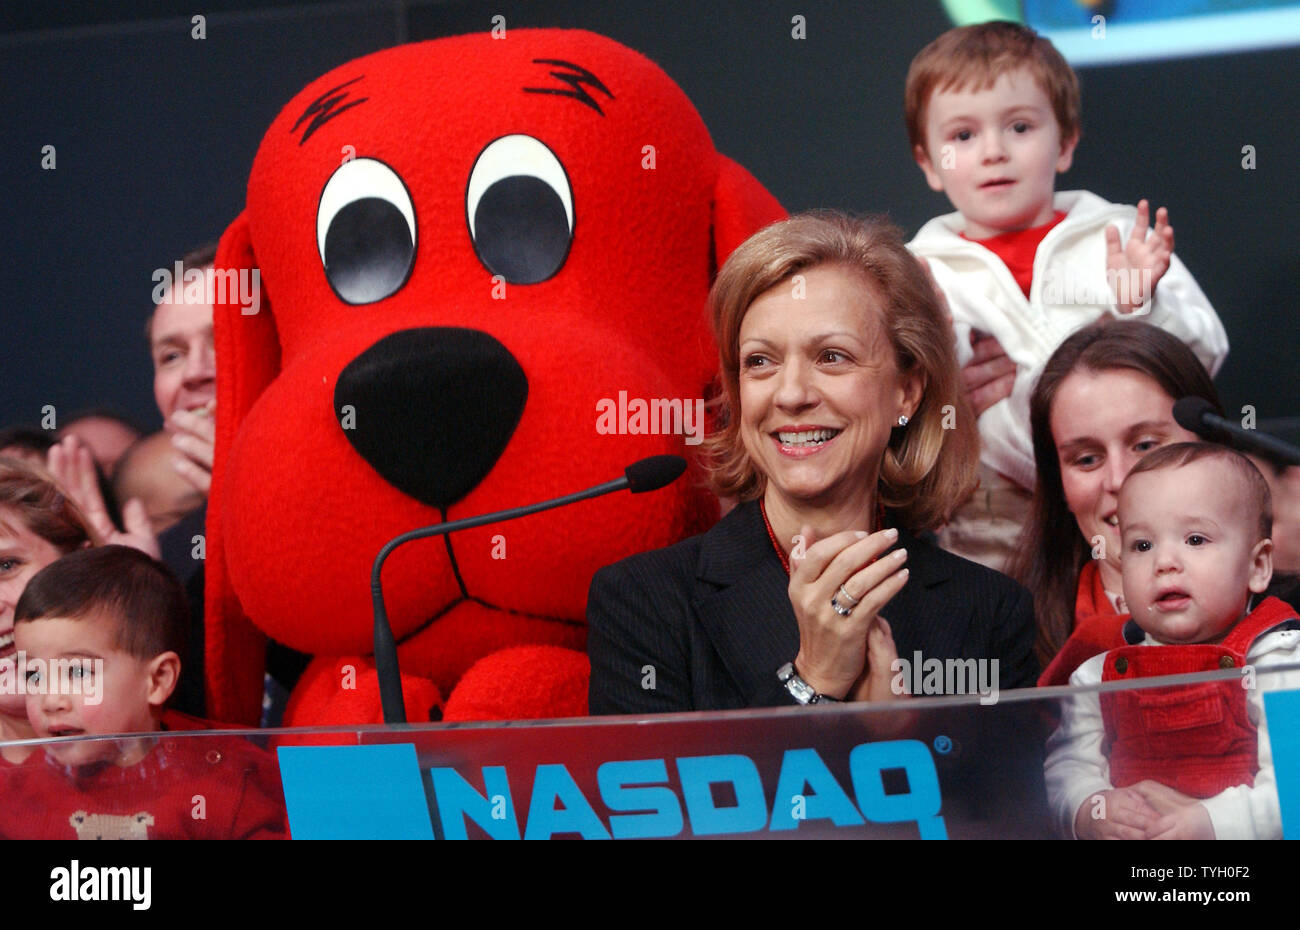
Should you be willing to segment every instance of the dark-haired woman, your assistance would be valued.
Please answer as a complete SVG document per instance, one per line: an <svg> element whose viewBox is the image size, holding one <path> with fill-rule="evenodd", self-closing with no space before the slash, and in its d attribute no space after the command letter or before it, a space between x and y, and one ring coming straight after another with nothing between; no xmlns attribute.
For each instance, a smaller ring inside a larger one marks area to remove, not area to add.
<svg viewBox="0 0 1300 930"><path fill-rule="evenodd" d="M1053 353L1036 384L1029 406L1038 481L1028 519L1009 572L1033 592L1038 629L1037 652L1045 668L1039 685L1065 685L1076 667L1091 656L1125 644L1121 632L1127 612L1123 599L1120 568L1121 546L1116 516L1118 491L1132 466L1149 451L1164 445L1198 438L1173 421L1173 402L1186 395L1204 398L1220 415L1224 411L1208 372L1183 342L1161 329L1142 322L1104 320L1071 334Z"/></svg>

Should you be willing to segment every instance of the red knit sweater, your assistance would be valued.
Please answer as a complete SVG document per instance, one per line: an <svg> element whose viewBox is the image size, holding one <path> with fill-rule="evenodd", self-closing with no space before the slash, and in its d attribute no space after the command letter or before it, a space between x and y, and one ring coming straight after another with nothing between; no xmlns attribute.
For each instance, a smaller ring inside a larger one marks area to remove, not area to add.
<svg viewBox="0 0 1300 930"><path fill-rule="evenodd" d="M0 839L271 839L288 837L284 806L275 758L246 740L235 737L193 738L160 734L143 760L133 766L120 766L109 763L69 768L48 760L43 751L34 753L23 763L0 770Z"/></svg>

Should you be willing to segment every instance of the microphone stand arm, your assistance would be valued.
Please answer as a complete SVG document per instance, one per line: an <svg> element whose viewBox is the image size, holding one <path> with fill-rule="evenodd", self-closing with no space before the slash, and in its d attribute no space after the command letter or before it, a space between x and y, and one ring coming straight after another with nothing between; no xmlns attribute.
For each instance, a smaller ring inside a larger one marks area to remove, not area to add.
<svg viewBox="0 0 1300 930"><path fill-rule="evenodd" d="M503 511L416 529L396 537L381 548L373 563L371 585L375 621L374 634L374 651L385 724L407 724L404 700L401 690L396 642L386 613L381 580L382 567L389 554L399 546L415 540L526 516L544 510L566 505L629 487L629 479L626 476L556 499Z"/></svg>

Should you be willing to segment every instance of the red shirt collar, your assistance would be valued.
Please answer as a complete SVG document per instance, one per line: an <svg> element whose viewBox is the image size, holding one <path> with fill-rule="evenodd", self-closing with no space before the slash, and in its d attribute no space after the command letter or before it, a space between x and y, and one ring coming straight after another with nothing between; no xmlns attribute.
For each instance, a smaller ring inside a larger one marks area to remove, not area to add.
<svg viewBox="0 0 1300 930"><path fill-rule="evenodd" d="M1038 247L1047 234L1067 216L1066 212L1056 211L1051 222L1035 227L1000 234L984 239L972 240L963 233L959 234L964 239L976 242L991 251L1002 260L1025 295L1029 296L1032 280L1034 261Z"/></svg>
<svg viewBox="0 0 1300 930"><path fill-rule="evenodd" d="M765 502L760 497L759 505L765 527L772 544L787 575L791 571L788 557L776 537L774 531L766 513ZM878 497L876 519L873 531L883 528L885 524L885 513L883 504Z"/></svg>

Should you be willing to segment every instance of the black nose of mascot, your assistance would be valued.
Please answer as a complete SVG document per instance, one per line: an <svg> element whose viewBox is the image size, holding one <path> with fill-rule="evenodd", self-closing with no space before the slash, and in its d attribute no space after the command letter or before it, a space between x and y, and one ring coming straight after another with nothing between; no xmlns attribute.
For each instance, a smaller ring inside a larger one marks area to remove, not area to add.
<svg viewBox="0 0 1300 930"><path fill-rule="evenodd" d="M423 328L395 332L385 337L348 364L339 375L334 395L335 416L351 446L389 483L419 501L444 510L465 496L488 474L505 449L519 421L527 399L528 382L519 364L503 344L484 332L462 328Z"/></svg>

